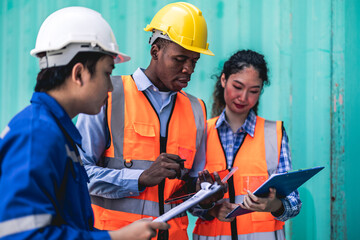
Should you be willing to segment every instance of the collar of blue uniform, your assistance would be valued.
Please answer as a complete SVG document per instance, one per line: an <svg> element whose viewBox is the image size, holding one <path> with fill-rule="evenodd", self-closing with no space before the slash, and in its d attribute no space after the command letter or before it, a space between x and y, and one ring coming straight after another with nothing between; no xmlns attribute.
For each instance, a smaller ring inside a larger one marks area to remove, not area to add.
<svg viewBox="0 0 360 240"><path fill-rule="evenodd" d="M253 110L250 110L250 111L246 119L244 124L235 132L238 133L242 130L251 136L252 137L254 137L254 134L256 122L256 115ZM229 129L230 127L230 126L226 119L225 112L225 108L220 115L219 118L216 123L215 128L217 128L223 125L226 125Z"/></svg>
<svg viewBox="0 0 360 240"><path fill-rule="evenodd" d="M81 147L81 136L71 119L59 103L52 97L45 93L41 92L34 92L32 97L31 99L31 103L36 103L40 104L45 105L48 110L58 119L60 123L75 143L80 147Z"/></svg>

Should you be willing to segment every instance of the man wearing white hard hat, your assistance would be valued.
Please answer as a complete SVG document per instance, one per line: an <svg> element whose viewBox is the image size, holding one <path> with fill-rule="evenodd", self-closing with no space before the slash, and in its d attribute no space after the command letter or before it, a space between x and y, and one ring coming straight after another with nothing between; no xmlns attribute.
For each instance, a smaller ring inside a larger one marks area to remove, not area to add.
<svg viewBox="0 0 360 240"><path fill-rule="evenodd" d="M156 234L156 229L167 229L168 225L154 223L149 219L141 220L119 230L111 231L98 231L93 228L94 219L87 187L88 178L79 155L78 147L81 150L81 136L71 119L80 113L97 114L113 89L110 77L115 63L127 61L131 58L120 52L111 28L98 12L82 7L68 7L55 12L46 19L39 30L35 48L30 53L39 58L40 68L31 104L13 118L0 135L0 239L148 239Z"/></svg>

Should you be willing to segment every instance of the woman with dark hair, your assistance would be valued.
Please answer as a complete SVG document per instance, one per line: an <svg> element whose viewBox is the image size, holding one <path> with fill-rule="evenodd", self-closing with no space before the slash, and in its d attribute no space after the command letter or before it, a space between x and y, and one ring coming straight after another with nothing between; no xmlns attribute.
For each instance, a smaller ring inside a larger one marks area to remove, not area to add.
<svg viewBox="0 0 360 240"><path fill-rule="evenodd" d="M257 108L264 85L269 85L267 65L263 55L250 50L243 50L237 52L226 61L216 84L213 96L214 100L212 115L217 117L208 120L206 164L205 168L211 172L238 167L237 171L228 182L228 191L224 197L225 201L209 210L198 219L194 232L194 239L253 239L285 239L284 228L284 221L297 215L301 207L298 191L294 191L289 195L282 198L276 195L276 189L270 187L268 196L257 197L252 192L258 187L272 174L285 172L291 170L290 154L286 132L281 121L270 121L257 116ZM253 212L228 219L224 218L228 213L238 205Z"/></svg>

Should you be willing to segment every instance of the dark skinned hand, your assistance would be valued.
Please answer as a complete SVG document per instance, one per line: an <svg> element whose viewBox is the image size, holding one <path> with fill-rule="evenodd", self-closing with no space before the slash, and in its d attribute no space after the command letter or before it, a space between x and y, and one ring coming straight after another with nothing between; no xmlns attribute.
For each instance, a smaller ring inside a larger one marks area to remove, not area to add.
<svg viewBox="0 0 360 240"><path fill-rule="evenodd" d="M160 182L166 178L173 179L181 176L181 171L184 167L183 161L181 159L178 155L163 153L162 152L149 168L144 171L140 176L138 181L139 187L150 187L158 185Z"/></svg>
<svg viewBox="0 0 360 240"><path fill-rule="evenodd" d="M225 192L226 194L227 190L227 183L222 183L220 177L216 171L214 173L214 180L213 179L210 174L208 170L204 170L198 173L198 177L196 185L196 191L199 191L201 188L200 184L203 182L208 182L211 184L215 182L213 181L215 180L218 184L222 186L221 190L220 190L215 194L208 198L200 202L200 206L205 209L211 207L212 204L219 200L223 198Z"/></svg>

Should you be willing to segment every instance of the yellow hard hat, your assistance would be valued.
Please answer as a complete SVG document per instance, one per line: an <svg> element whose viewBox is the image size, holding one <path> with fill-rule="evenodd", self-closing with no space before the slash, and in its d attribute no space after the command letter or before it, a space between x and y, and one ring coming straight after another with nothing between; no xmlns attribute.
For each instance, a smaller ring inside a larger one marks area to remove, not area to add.
<svg viewBox="0 0 360 240"><path fill-rule="evenodd" d="M155 15L150 24L146 25L145 31L161 32L161 34L154 34L150 42L152 45L156 38L161 37L165 38L168 36L170 40L191 51L214 56L214 54L208 49L209 45L207 42L207 27L206 22L200 10L192 4L184 2L170 3L164 7Z"/></svg>

